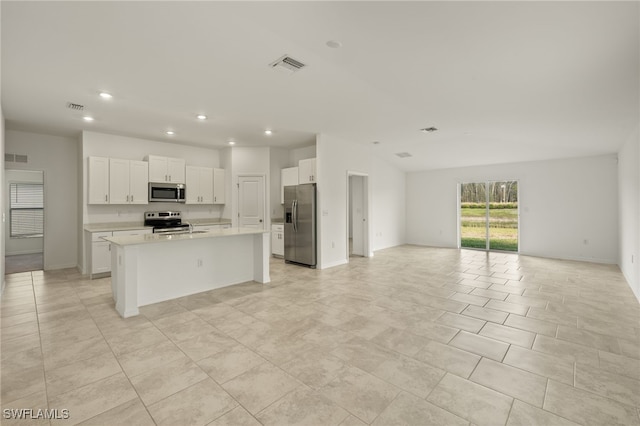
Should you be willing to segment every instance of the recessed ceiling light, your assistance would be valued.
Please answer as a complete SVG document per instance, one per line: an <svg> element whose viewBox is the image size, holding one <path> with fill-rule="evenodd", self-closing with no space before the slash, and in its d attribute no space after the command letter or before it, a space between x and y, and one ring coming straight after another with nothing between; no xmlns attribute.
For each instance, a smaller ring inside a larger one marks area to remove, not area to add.
<svg viewBox="0 0 640 426"><path fill-rule="evenodd" d="M84 120L89 122L94 121L94 118L90 116L83 116L83 118Z"/></svg>
<svg viewBox="0 0 640 426"><path fill-rule="evenodd" d="M165 132L167 133L165 134L170 135L174 135L175 133L175 132L170 130Z"/></svg>
<svg viewBox="0 0 640 426"><path fill-rule="evenodd" d="M380 144L380 141L373 141L372 144L376 145Z"/></svg>
<svg viewBox="0 0 640 426"><path fill-rule="evenodd" d="M433 127L429 127L421 129L419 130L426 133L434 132L438 130L437 128L432 126Z"/></svg>
<svg viewBox="0 0 640 426"><path fill-rule="evenodd" d="M206 120L207 118L207 116L202 114L200 114L196 116L197 119L202 120Z"/></svg>
<svg viewBox="0 0 640 426"><path fill-rule="evenodd" d="M106 92L100 92L99 96L105 99L111 99L113 97L110 93Z"/></svg>
<svg viewBox="0 0 640 426"><path fill-rule="evenodd" d="M342 47L342 43L339 41L334 40L330 40L326 42L326 45L331 48L336 49Z"/></svg>
<svg viewBox="0 0 640 426"><path fill-rule="evenodd" d="M231 145L235 145L235 141L228 141L228 144Z"/></svg>
<svg viewBox="0 0 640 426"><path fill-rule="evenodd" d="M264 132L264 134L269 136L273 134L273 131L269 129L266 129Z"/></svg>
<svg viewBox="0 0 640 426"><path fill-rule="evenodd" d="M405 158L412 157L412 155L410 153L406 152L402 152L394 154L400 158Z"/></svg>

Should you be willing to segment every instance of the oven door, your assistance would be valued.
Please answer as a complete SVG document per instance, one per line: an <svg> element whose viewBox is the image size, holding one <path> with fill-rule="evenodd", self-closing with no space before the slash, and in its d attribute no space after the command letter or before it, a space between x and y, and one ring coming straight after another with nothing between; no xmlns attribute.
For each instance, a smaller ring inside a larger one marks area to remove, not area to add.
<svg viewBox="0 0 640 426"><path fill-rule="evenodd" d="M149 202L174 202L185 203L185 189L183 184L167 184L149 183Z"/></svg>

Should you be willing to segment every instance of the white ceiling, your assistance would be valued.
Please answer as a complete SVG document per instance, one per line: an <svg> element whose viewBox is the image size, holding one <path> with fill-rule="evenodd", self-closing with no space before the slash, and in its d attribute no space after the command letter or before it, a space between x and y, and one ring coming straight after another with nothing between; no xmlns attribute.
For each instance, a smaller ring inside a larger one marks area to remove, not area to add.
<svg viewBox="0 0 640 426"><path fill-rule="evenodd" d="M231 138L240 146L265 146L298 147L313 144L316 132L330 134L353 143L371 145L372 151L406 171L615 153L639 123L639 2L357 2L21 2L1 1L2 103L7 128L76 136L82 129L203 146L224 147ZM308 65L292 75L269 68L268 64L285 53ZM96 121L87 124L80 113L66 108L68 102L83 104ZM325 42L338 39L344 47L331 50ZM104 89L115 96L107 102L97 96ZM433 125L440 130L425 134L418 130ZM204 123L194 119L199 112L210 116ZM399 159L395 154L408 151L414 157ZM263 135L265 127L275 130L271 138ZM175 130L175 136L165 136L167 129Z"/></svg>

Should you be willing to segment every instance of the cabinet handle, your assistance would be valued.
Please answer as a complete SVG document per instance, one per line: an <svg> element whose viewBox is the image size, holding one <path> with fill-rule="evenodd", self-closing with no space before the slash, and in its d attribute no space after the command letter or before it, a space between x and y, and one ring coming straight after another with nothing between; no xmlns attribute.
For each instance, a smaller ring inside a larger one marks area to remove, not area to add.
<svg viewBox="0 0 640 426"><path fill-rule="evenodd" d="M133 202L134 201L134 197L132 194L130 197L130 201Z"/></svg>
<svg viewBox="0 0 640 426"><path fill-rule="evenodd" d="M170 174L169 176L169 182L171 182L172 181L171 176Z"/></svg>
<svg viewBox="0 0 640 426"><path fill-rule="evenodd" d="M165 181L168 181L168 175L165 174Z"/></svg>
<svg viewBox="0 0 640 426"><path fill-rule="evenodd" d="M108 196L109 195L105 194L105 202L108 202Z"/></svg>

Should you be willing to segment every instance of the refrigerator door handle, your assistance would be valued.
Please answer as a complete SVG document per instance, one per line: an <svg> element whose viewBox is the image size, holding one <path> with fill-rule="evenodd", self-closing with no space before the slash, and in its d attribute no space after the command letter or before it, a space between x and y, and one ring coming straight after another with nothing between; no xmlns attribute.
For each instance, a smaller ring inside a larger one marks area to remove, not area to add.
<svg viewBox="0 0 640 426"><path fill-rule="evenodd" d="M293 218L293 227L295 232L299 231L298 230L297 227L298 227L297 202L297 200L293 200L292 206Z"/></svg>

